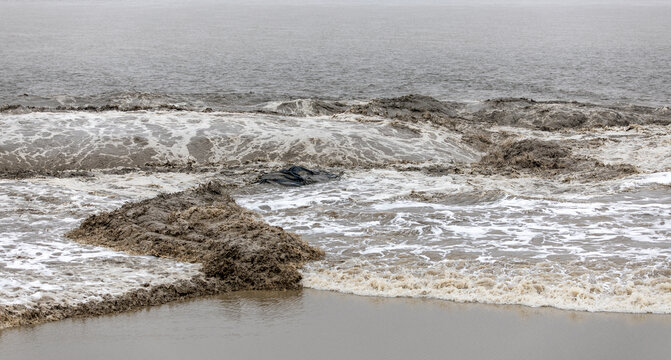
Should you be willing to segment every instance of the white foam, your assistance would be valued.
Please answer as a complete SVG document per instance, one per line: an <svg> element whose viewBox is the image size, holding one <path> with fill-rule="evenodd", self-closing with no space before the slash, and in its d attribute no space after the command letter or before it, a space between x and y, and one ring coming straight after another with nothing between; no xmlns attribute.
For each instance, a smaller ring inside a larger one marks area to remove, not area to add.
<svg viewBox="0 0 671 360"><path fill-rule="evenodd" d="M595 128L588 131L581 129L565 129L559 132L549 132L509 126L501 126L493 127L492 130L515 134L521 138L534 138L552 141L571 141L580 145L572 147L572 152L576 155L582 155L599 160L606 164L631 164L646 172L667 172L671 170L671 135L670 126L648 124L640 127L625 127Z"/></svg>
<svg viewBox="0 0 671 360"><path fill-rule="evenodd" d="M180 180L185 180L186 175L174 175L174 179L157 185L154 181L171 178L171 174L151 175L141 180L134 176L112 176L95 179L37 179L16 181L0 180L1 199L0 208L0 305L19 305L31 306L42 303L74 304L99 299L104 295L118 295L146 284L157 285L190 278L198 273L199 265L182 263L153 257L132 256L102 248L77 244L65 239L63 234L76 226L84 217L102 210L110 210L117 207L130 198L135 199L150 196L162 190L189 187L190 183L175 184Z"/></svg>
<svg viewBox="0 0 671 360"><path fill-rule="evenodd" d="M533 186L522 192L521 187L525 182L540 187L535 179L497 180L458 175L430 176L421 173L374 170L362 173L348 173L339 181L292 189L258 185L236 196L240 204L260 212L266 221L302 235L308 241L325 249L328 260L307 266L304 286L374 296L424 296L461 301L523 304L595 311L670 312L669 295L658 289L659 284L671 283L669 268L671 261L671 222L662 220L671 218L671 192L639 184L635 191L620 191L621 186L632 179L624 179L598 185L609 190L602 193L602 188L587 190L580 186L544 183L549 188L535 195ZM438 285L445 283L468 284L468 291ZM545 194L558 188L560 195L554 198ZM600 279L603 288L593 289L595 279ZM542 286L544 290L539 292L529 283ZM635 300L643 296L652 296L648 301ZM621 295L623 287L632 294ZM621 285L622 278L633 283ZM506 279L514 275L513 284Z"/></svg>
<svg viewBox="0 0 671 360"><path fill-rule="evenodd" d="M392 120L360 121L346 116L340 117L298 118L273 115L183 112L114 112L92 113L87 112L43 113L37 112L18 115L3 115L3 136L0 143L0 169L19 170L69 170L126 166L137 167L150 163L239 165L251 162L282 163L301 163L307 165L319 165L340 164L350 166L395 164L399 163L434 164L449 162L472 162L478 158L474 151L461 143L459 135L451 131L420 124L414 125L414 130L397 127Z"/></svg>
<svg viewBox="0 0 671 360"><path fill-rule="evenodd" d="M646 174L638 176L632 177L627 181L622 183L622 189L630 189L643 186L652 185L671 185L671 172L658 172L656 173Z"/></svg>
<svg viewBox="0 0 671 360"><path fill-rule="evenodd" d="M532 266L491 262L477 262L455 261L418 267L389 267L382 269L351 260L334 268L332 264L310 264L304 272L303 285L315 289L336 291L366 296L401 297L426 297L461 302L474 302L500 304L518 304L536 307L549 306L568 310L643 313L671 313L671 278L654 275L660 269L640 267L636 273L629 272L623 274L616 271L590 270L576 264L568 265L558 265L550 262L540 263ZM649 277L640 277L644 273Z"/></svg>

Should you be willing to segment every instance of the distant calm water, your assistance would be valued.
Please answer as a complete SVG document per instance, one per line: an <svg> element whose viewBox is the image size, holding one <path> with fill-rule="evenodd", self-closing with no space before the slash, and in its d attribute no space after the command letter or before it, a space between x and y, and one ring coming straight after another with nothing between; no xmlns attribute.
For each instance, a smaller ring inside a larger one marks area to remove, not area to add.
<svg viewBox="0 0 671 360"><path fill-rule="evenodd" d="M671 7L560 7L536 6L514 7L488 6L459 7L365 6L241 6L209 4L202 1L173 4L97 1L0 2L0 104L18 103L22 94L46 96L61 95L87 96L109 93L137 92L178 94L249 93L267 100L291 97L362 99L419 93L447 100L479 100L495 97L525 97L607 103L617 102L668 106L671 100Z"/></svg>

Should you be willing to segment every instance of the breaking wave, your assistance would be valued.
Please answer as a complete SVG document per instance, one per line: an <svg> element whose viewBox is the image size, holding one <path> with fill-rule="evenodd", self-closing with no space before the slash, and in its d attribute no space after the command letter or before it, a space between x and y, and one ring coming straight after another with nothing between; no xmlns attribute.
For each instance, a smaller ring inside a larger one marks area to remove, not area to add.
<svg viewBox="0 0 671 360"><path fill-rule="evenodd" d="M311 245L325 250L325 259L310 263L298 273L293 262L285 270L294 287L303 275L302 286L366 295L428 297L459 301L548 306L575 310L671 313L671 286L669 237L671 152L671 110L667 107L615 106L521 99L501 99L467 103L448 102L417 95L366 101L315 99L270 99L252 94L206 95L160 95L132 93L82 97L39 98L27 96L24 102L1 108L0 169L0 306L6 317L5 326L113 311L232 289L208 274L228 274L239 268L221 267L235 250L207 256L196 240L209 230L201 227L214 216L233 217L228 210L241 206L257 213L263 221L299 235ZM335 175L326 182L291 188L257 182L267 174L293 164ZM216 204L192 201L201 190L187 190L211 179L232 195ZM268 230L267 225L250 226L246 221L228 229L215 219L221 231ZM127 247L115 242L117 231L136 231ZM138 220L129 214L146 205L151 217ZM164 208L172 196L181 196L183 209ZM71 235L86 244L73 243L63 236L97 212ZM131 252L141 256L104 249L90 244ZM181 223L174 229L166 217Z"/></svg>

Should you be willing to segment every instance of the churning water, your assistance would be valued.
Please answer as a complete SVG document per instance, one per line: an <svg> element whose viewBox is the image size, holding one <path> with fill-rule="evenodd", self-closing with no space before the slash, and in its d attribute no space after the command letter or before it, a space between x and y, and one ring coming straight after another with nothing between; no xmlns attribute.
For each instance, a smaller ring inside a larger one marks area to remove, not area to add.
<svg viewBox="0 0 671 360"><path fill-rule="evenodd" d="M327 253L326 259L304 267L303 286L364 295L426 297L458 301L518 304L595 311L671 313L671 137L669 128L671 29L671 7L415 6L331 6L223 5L205 1L183 4L52 1L23 3L2 1L0 5L0 175L0 292L0 306L71 305L192 277L200 266L75 244L62 236L89 215L164 192L180 191L211 179L230 181L234 198L268 222L298 234ZM602 166L631 164L637 171L606 179L571 179L533 173L487 173L468 170L494 146L505 139L542 139L565 144L575 156L590 157ZM247 181L255 174L293 163L340 172L339 180L292 189ZM400 106L397 113L351 111L375 97L391 97L415 92L450 101L455 110L427 114ZM538 104L504 105L482 101L494 97L526 97L606 104L607 110L580 103L547 104L530 118L527 110ZM559 117L565 125L555 130L533 125ZM587 126L597 115L607 120L594 128ZM468 132L471 125L480 131L481 144Z"/></svg>

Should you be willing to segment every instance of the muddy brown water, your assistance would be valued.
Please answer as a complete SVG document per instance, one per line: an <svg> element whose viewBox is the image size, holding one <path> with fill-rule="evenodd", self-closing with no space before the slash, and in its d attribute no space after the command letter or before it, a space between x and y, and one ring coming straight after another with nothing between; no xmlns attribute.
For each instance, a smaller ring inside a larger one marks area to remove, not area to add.
<svg viewBox="0 0 671 360"><path fill-rule="evenodd" d="M573 312L544 308L467 304L421 299L363 297L307 289L302 291L274 292L243 292L149 308L134 312L86 319L72 319L31 327L8 329L0 332L0 349L3 360L116 359L122 358L185 359L427 359L433 358L476 359L663 359L671 350L668 336L671 332L671 316Z"/></svg>

